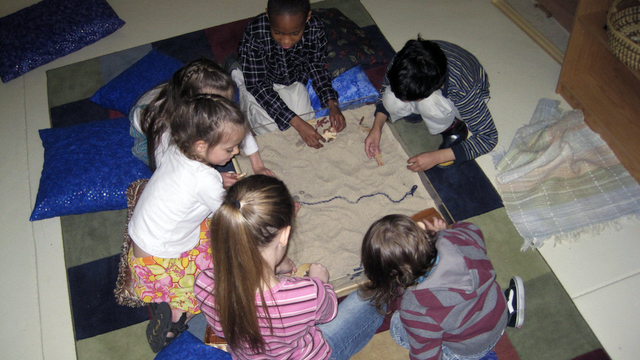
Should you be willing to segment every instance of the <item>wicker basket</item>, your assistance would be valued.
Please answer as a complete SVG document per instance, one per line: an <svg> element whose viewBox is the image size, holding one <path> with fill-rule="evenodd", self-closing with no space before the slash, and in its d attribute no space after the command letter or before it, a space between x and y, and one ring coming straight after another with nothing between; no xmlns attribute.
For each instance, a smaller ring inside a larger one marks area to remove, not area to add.
<svg viewBox="0 0 640 360"><path fill-rule="evenodd" d="M640 0L615 0L607 15L607 29L609 46L612 53L626 65L635 70L640 70Z"/></svg>

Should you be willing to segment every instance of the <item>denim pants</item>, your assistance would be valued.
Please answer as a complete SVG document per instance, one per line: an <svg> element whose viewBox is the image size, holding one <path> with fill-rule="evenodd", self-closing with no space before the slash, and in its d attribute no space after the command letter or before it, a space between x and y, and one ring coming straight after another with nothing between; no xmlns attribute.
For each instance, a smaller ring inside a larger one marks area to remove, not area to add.
<svg viewBox="0 0 640 360"><path fill-rule="evenodd" d="M476 354L468 355L460 355L453 352L447 347L443 345L442 347L441 360L497 360L497 356L492 350L497 341L484 350ZM390 324L390 333L394 341L399 345L410 350L407 333L402 323L399 315L399 311L396 311L392 316Z"/></svg>
<svg viewBox="0 0 640 360"><path fill-rule="evenodd" d="M384 318L369 301L363 301L358 297L357 291L352 293L339 304L337 316L332 321L317 326L322 332L332 350L331 360L348 360L365 346L373 336L382 323Z"/></svg>

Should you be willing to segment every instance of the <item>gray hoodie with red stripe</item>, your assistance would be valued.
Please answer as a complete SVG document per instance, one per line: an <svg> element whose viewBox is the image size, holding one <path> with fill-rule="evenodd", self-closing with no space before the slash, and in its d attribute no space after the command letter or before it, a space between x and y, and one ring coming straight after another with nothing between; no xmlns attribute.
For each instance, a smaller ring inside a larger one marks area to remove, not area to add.
<svg viewBox="0 0 640 360"><path fill-rule="evenodd" d="M400 316L407 333L411 348L410 359L440 359L443 344L458 355L472 355L483 351L497 342L506 327L507 321L506 301L502 290L495 280L496 276L495 271L486 253L486 249L482 233L478 227L470 223L455 223L451 229L440 231L436 243L440 260L423 282L408 288L405 292L401 303Z"/></svg>

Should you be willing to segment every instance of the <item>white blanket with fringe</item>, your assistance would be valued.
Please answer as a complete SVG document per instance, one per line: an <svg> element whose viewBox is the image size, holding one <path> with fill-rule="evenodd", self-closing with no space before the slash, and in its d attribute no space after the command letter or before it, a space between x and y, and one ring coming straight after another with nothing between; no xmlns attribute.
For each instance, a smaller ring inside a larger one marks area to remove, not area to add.
<svg viewBox="0 0 640 360"><path fill-rule="evenodd" d="M509 149L497 163L497 187L502 197L508 214L525 241L521 250L542 246L545 240L554 237L556 242L566 239L575 240L581 233L597 233L605 227L615 223L621 218L640 214L640 186L621 164L606 143L585 124L583 113L579 110L564 111L558 107L559 101L541 98L529 125L518 130Z"/></svg>

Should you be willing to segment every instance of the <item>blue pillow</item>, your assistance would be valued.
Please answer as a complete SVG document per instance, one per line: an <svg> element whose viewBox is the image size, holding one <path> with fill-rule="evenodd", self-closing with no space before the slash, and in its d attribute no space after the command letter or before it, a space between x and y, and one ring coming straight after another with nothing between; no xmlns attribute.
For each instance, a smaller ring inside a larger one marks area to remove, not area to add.
<svg viewBox="0 0 640 360"><path fill-rule="evenodd" d="M0 19L0 76L3 82L7 82L35 68L50 62L58 58L78 50L107 36L123 26L125 22L120 19L108 3L104 0L44 0Z"/></svg>
<svg viewBox="0 0 640 360"><path fill-rule="evenodd" d="M332 86L337 92L339 97L338 101L341 104L374 95L374 96L378 96L379 94L376 88L372 85L363 69L359 66L356 66L340 75L332 80ZM319 99L312 86L312 82L310 79L307 85L307 90L309 94L311 102L311 106L316 110L321 109L321 104ZM322 116L327 115L322 113L317 113L317 116Z"/></svg>
<svg viewBox="0 0 640 360"><path fill-rule="evenodd" d="M194 335L187 331L182 333L167 346L160 351L155 358L155 360L172 360L176 359L189 360L232 360L232 356L227 352L205 344Z"/></svg>
<svg viewBox="0 0 640 360"><path fill-rule="evenodd" d="M124 115L128 115L129 111L135 104L139 97L155 86L160 84L169 80L173 74L184 65L176 59L161 53L155 50L151 50L150 52L131 66L98 90L90 99L92 101L106 108L116 110Z"/></svg>
<svg viewBox="0 0 640 360"><path fill-rule="evenodd" d="M131 182L141 178L148 178L152 175L146 165L134 157L130 150L134 140L129 134L130 121L124 117L118 119L97 121L61 128L44 129L39 131L44 149L44 163L37 196L30 220L34 221L59 216L111 210L123 209L127 207L125 191Z"/></svg>

